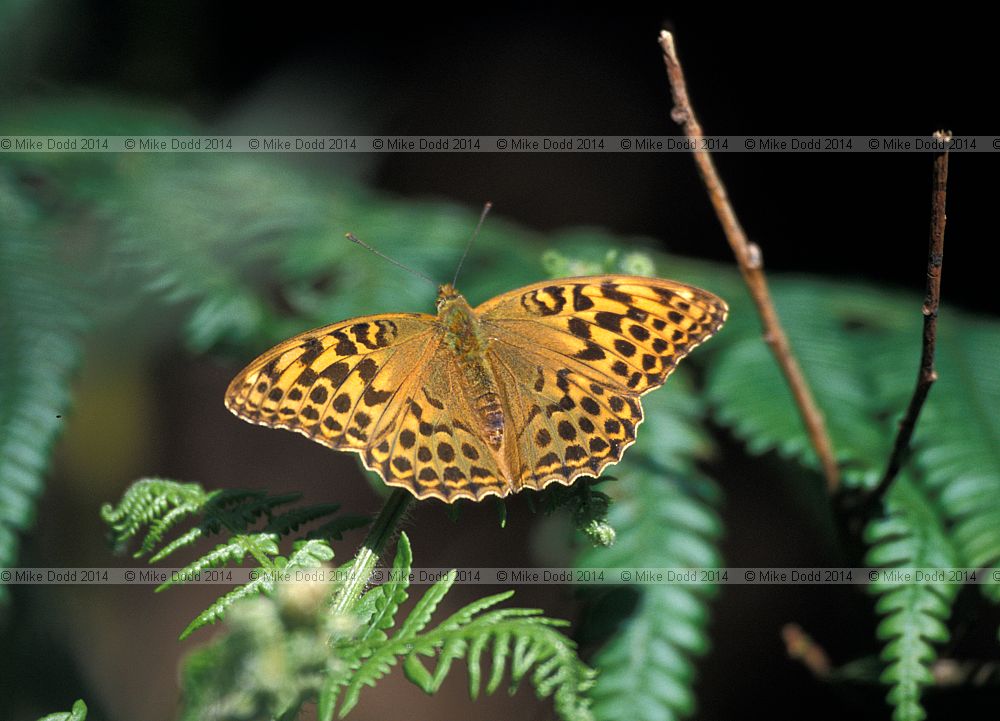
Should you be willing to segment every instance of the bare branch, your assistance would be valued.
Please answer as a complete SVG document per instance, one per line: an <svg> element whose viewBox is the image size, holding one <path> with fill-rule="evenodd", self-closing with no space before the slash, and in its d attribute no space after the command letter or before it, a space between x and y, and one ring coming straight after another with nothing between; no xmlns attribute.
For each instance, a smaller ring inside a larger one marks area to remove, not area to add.
<svg viewBox="0 0 1000 721"><path fill-rule="evenodd" d="M812 445L820 461L826 481L828 492L833 493L838 489L840 476L832 445L823 417L792 350L773 304L763 267L763 257L760 248L749 241L731 205L724 185L716 170L710 153L701 149L703 132L689 101L685 79L675 48L672 33L662 30L659 40L674 101L671 118L683 127L684 133L696 143L695 160L711 201L760 316L763 328L763 336L777 361L790 387Z"/></svg>
<svg viewBox="0 0 1000 721"><path fill-rule="evenodd" d="M934 139L941 141L943 149L935 155L933 167L930 234L928 253L925 299L922 307L923 321L922 352L916 385L905 415L901 421L885 473L879 483L872 491L868 500L873 503L884 497L900 470L908 454L910 444L920 413L931 387L938 378L934 363L946 220L946 206L948 171L948 149L952 136L949 131L935 131Z"/></svg>

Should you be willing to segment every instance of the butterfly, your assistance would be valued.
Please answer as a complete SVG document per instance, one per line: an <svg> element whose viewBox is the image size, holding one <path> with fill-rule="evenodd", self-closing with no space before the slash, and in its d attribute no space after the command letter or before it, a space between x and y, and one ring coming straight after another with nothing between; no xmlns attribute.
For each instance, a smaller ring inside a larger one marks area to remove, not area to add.
<svg viewBox="0 0 1000 721"><path fill-rule="evenodd" d="M707 291L675 281L624 275L600 275L539 282L496 296L473 309L450 283L438 287L437 316L419 313L382 314L355 318L299 334L262 354L233 379L224 397L227 407L240 418L261 425L292 430L331 448L358 453L367 469L376 471L388 485L405 488L418 498L436 497L450 504L461 497L478 501L490 495L503 497L526 488L540 489L554 482L568 485L581 475L598 476L605 467L617 463L634 440L643 415L640 396L662 385L681 359L722 327L729 309L724 301Z"/></svg>

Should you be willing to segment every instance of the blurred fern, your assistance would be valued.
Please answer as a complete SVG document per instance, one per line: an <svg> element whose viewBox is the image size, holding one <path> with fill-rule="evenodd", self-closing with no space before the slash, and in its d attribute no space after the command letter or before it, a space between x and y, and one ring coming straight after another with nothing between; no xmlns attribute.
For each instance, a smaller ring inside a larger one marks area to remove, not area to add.
<svg viewBox="0 0 1000 721"><path fill-rule="evenodd" d="M16 564L18 549L18 534L33 525L36 499L40 495L53 444L60 433L70 406L69 380L81 357L83 318L80 298L63 267L56 261L50 238L37 210L17 190L11 176L0 170L0 305L0 485L0 568ZM0 585L0 601L6 600L6 588Z"/></svg>
<svg viewBox="0 0 1000 721"><path fill-rule="evenodd" d="M994 410L1000 402L1000 376L995 358L1000 346L1000 327L955 311L942 313L938 335L938 380L929 397L913 440L912 472L898 478L885 502L885 516L870 523L866 536L871 564L918 567L998 568L1000 548L1000 428ZM895 421L905 410L917 370L920 336L919 301L859 287L832 286L815 281L777 279L773 284L775 296L799 358L825 412L848 486L871 488L883 472L894 435ZM754 453L776 450L814 469L817 463L786 388L764 345L751 337L753 329L745 326L719 344L719 357L709 371L709 393L720 421L732 427ZM921 688L932 682L928 666L935 657L932 643L947 639L947 621L956 590L952 585L877 585L879 612L887 615L877 635L888 642L882 655L887 667L881 679L892 688L888 697L897 720L908 721L925 717L920 702ZM997 584L979 586L995 602L1000 600Z"/></svg>
<svg viewBox="0 0 1000 721"><path fill-rule="evenodd" d="M877 611L885 617L877 629L878 637L887 642L881 657L887 665L881 680L892 687L887 700L895 707L893 718L897 721L920 721L927 716L919 702L923 687L934 682L929 667L936 657L933 644L947 642L949 635L946 624L959 586L943 582L901 582L883 579L870 585L870 590L879 595ZM866 540L871 546L867 561L869 565L900 568L949 569L961 565L942 523L942 514L907 474L897 478L886 499L887 516L872 522L865 531Z"/></svg>
<svg viewBox="0 0 1000 721"><path fill-rule="evenodd" d="M610 491L614 501L607 520L617 533L616 543L611 548L593 548L582 552L575 562L580 567L642 568L646 567L715 568L723 563L716 544L722 529L715 509L720 499L717 485L695 469L695 462L712 448L700 424L704 408L690 389L690 379L681 371L671 378L671 392L661 397L653 396L644 401L646 417L637 435L656 440L656 445L638 443L619 471L621 478ZM592 693L595 717L609 721L625 718L659 721L687 716L694 712L694 658L708 650L708 602L718 589L711 585L654 584L641 586L637 606L593 660L600 673Z"/></svg>
<svg viewBox="0 0 1000 721"><path fill-rule="evenodd" d="M1000 420L996 411L1000 406L1000 365L996 362L1000 347L1000 328L996 323L957 314L948 314L941 319L936 363L940 378L934 387L915 433L913 462L945 516L950 540L963 567L1000 569ZM980 584L981 591L994 603L1000 602L1000 584Z"/></svg>

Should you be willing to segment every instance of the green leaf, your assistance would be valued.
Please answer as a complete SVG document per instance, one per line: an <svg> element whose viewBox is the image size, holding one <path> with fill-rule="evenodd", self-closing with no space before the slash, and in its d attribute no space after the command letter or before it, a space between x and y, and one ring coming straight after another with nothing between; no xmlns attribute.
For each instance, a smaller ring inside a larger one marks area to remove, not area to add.
<svg viewBox="0 0 1000 721"><path fill-rule="evenodd" d="M74 703L70 712L56 712L42 717L37 721L85 721L88 709L84 701L77 699Z"/></svg>
<svg viewBox="0 0 1000 721"><path fill-rule="evenodd" d="M914 461L950 523L950 536L963 567L1000 569L1000 421L997 411L1000 406L1000 364L996 361L1000 350L1000 326L996 323L951 312L940 316L937 352L938 380L932 388L914 437ZM1000 584L984 583L979 586L982 592L995 603L1000 602Z"/></svg>
<svg viewBox="0 0 1000 721"><path fill-rule="evenodd" d="M920 702L923 687L934 683L929 666L938 657L933 645L948 641L949 635L946 625L959 585L942 582L902 582L880 576L879 581L871 584L870 591L880 596L875 609L884 617L877 630L878 637L886 643L881 656L887 665L880 680L891 687L887 699L894 707L893 718L897 721L919 721L927 716ZM865 538L871 546L867 560L870 565L891 568L953 568L959 565L958 556L946 532L943 510L918 486L911 474L905 473L897 478L886 497L886 517L872 521L866 529Z"/></svg>
<svg viewBox="0 0 1000 721"><path fill-rule="evenodd" d="M775 304L799 362L824 416L847 485L869 487L876 483L890 452L893 428L887 418L900 409L902 402L897 393L887 394L880 386L880 365L891 367L893 373L912 368L906 375L911 388L919 355L919 310L911 317L900 298L865 288L836 285L816 280L776 279L772 283ZM760 335L759 326L745 323L720 334L720 353L708 371L708 394L720 420L742 438L751 452L758 454L774 450L815 470L820 467L786 381Z"/></svg>
<svg viewBox="0 0 1000 721"><path fill-rule="evenodd" d="M70 410L70 379L79 362L84 317L81 298L67 270L56 260L51 232L42 225L33 206L18 194L13 177L0 169L0 308L0 568L17 564L19 534L34 525L35 501L40 496L52 449L65 424ZM0 603L6 599L6 589L0 584Z"/></svg>
<svg viewBox="0 0 1000 721"><path fill-rule="evenodd" d="M333 559L333 551L325 535L313 529L291 543L291 552L287 558L280 555L282 540L306 524L329 518L338 508L333 504L297 507L275 516L272 511L299 498L299 494L270 495L262 491L235 489L207 492L198 484L177 482L165 479L141 479L129 488L116 506L106 504L100 513L111 529L114 540L120 546L137 537L143 536L137 556L155 552L148 561L153 564L193 544L198 540L225 531L233 533L228 539L184 566L178 574L159 586L157 592L197 577L204 570L242 564L249 555L255 562L254 577L246 584L231 589L194 618L180 635L181 640L203 627L216 622L239 600L274 591L273 572L317 567ZM265 517L270 518L261 531L252 529ZM180 530L181 522L196 522L190 529ZM335 519L330 519L322 528L331 529Z"/></svg>
<svg viewBox="0 0 1000 721"><path fill-rule="evenodd" d="M406 577L413 563L408 538L403 534L400 538L391 581L366 593L359 606L367 626L352 643L338 646L343 666L339 674L331 673L320 690L320 718L327 719L333 714L342 688L343 696L338 713L342 719L357 705L362 689L374 686L400 660L407 678L427 693L436 693L457 659L467 658L470 679L470 696L477 697L481 682L481 657L492 643L492 675L486 692L495 691L508 668L512 685L530 675L539 697L553 697L556 711L563 720L588 721L592 718L585 693L592 683L593 673L578 659L573 643L555 629L566 623L546 618L537 609L491 608L509 598L512 592L493 595L468 604L428 631L427 627L436 609L455 581L454 570L430 587L420 598L395 632L389 636L399 604L406 598ZM432 665L430 669L422 659L428 659Z"/></svg>
<svg viewBox="0 0 1000 721"><path fill-rule="evenodd" d="M716 544L722 528L714 507L719 502L717 486L694 469L694 459L706 455L710 447L700 422L703 409L682 374L668 382L668 393L645 400L646 418L637 435L660 441L644 446L641 440L616 472L620 479L615 485L609 520L618 533L615 545L609 548L590 548L575 559L578 567L641 568L683 567L715 568L722 564ZM655 721L679 718L694 712L694 658L707 651L708 601L717 589L710 585L648 585L637 588L639 599L635 610L593 659L600 673L591 693L595 718L611 721L626 718Z"/></svg>

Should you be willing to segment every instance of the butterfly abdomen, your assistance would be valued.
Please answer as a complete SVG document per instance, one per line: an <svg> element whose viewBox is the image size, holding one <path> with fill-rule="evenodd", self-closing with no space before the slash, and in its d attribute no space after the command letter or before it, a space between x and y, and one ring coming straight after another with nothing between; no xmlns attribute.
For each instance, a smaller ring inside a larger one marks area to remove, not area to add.
<svg viewBox="0 0 1000 721"><path fill-rule="evenodd" d="M500 448L503 440L505 421L499 395L494 391L490 390L482 394L474 400L474 407L483 427L487 441L495 450Z"/></svg>
<svg viewBox="0 0 1000 721"><path fill-rule="evenodd" d="M456 295L443 301L439 309L439 321L445 328L445 343L455 351L457 363L462 372L465 387L484 438L495 451L503 444L505 418L496 381L486 359L486 353L489 343L478 318L462 296Z"/></svg>

